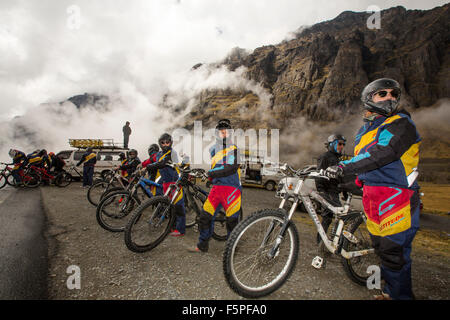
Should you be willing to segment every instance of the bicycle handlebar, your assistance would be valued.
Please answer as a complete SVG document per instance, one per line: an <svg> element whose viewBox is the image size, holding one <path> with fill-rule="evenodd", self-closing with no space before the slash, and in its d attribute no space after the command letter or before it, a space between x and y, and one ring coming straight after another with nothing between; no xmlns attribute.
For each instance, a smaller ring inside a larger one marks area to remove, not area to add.
<svg viewBox="0 0 450 320"><path fill-rule="evenodd" d="M290 166L286 163L284 165L280 167L280 170L286 175L292 175L296 176L300 178L324 179L330 180L328 179L330 178L325 175L325 170L321 169L320 170L308 171L304 172L303 169L300 169L296 170Z"/></svg>

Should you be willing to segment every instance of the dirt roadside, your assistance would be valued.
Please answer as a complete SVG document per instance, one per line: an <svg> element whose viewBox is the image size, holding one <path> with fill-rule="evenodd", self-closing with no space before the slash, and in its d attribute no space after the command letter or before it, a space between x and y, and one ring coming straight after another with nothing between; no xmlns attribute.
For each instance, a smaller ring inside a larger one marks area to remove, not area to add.
<svg viewBox="0 0 450 320"><path fill-rule="evenodd" d="M42 203L47 216L48 227L46 233L49 244L49 268L48 277L49 299L157 299L170 300L174 299L205 300L223 299L238 300L243 298L235 294L226 284L222 269L222 253L224 242L211 241L209 253L205 254L188 253L187 249L195 245L198 235L190 228L183 238L168 237L160 246L150 252L139 254L129 251L124 244L122 233L111 233L101 228L97 223L95 217L95 209L86 199L86 189L80 188L80 183L72 183L68 188L41 187ZM355 299L370 299L375 292L354 284L345 274L339 261L334 258L330 259L325 269L317 270L311 266L312 259L316 256L315 235L312 224L305 214L298 214L296 221L300 236L300 253L296 268L287 283L276 292L264 298L268 300ZM450 242L447 233L425 230L420 230L413 244L413 286L417 299L450 299L449 282ZM243 188L244 216L258 209L274 207L278 206L279 200L274 197L274 193L260 189ZM69 276L66 269L72 265L79 266L81 273L81 289L68 289L66 283Z"/></svg>

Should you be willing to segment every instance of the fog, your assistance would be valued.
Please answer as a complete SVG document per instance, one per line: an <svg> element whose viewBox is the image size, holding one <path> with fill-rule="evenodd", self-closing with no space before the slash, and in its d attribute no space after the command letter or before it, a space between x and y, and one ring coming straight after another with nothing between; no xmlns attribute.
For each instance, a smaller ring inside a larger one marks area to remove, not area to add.
<svg viewBox="0 0 450 320"><path fill-rule="evenodd" d="M239 1L235 0L121 1L24 1L2 0L0 6L0 161L8 161L7 152L12 147L28 153L37 148L43 148L55 152L69 148L68 138L112 138L121 143L124 121L130 121L133 132L130 138L130 146L138 149L141 157L145 158L147 146L155 142L160 134L172 127L184 113L175 115L160 106L167 92L174 101L185 101L188 111L194 101L195 95L207 88L239 88L251 91L258 95L264 107L271 98L258 84L242 79L243 69L232 72L220 68L213 71L205 66L193 73L190 68L198 63L211 63L220 61L235 47L244 48L250 52L258 46L278 43L292 36L292 32L300 27L331 19L344 10L365 11L373 1L343 1L331 3L327 1ZM109 96L107 108L89 106L78 109L70 102L58 103L84 92ZM398 1L397 5L403 5L409 9L428 9L445 3L445 1ZM379 1L378 5L382 10L391 6L391 1ZM33 140L17 131L18 127L32 135ZM309 132L302 132L305 139L310 137Z"/></svg>

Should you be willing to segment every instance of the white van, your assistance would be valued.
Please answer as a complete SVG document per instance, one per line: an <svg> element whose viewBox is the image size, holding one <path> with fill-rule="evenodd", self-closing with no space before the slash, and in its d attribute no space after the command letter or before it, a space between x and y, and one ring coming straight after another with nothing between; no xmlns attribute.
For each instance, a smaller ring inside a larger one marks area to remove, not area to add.
<svg viewBox="0 0 450 320"><path fill-rule="evenodd" d="M104 149L106 148L99 149L93 148L93 151L97 153L97 162L94 168L94 175L101 175L108 170L109 170L120 165L121 163L119 156L122 151L128 157L128 149L120 149L116 148L112 149ZM86 151L82 149L77 149L75 150L63 150L56 154L59 156L66 162L64 169L75 179L82 178L83 173L82 164L80 167L76 167L76 165L80 160L82 156Z"/></svg>

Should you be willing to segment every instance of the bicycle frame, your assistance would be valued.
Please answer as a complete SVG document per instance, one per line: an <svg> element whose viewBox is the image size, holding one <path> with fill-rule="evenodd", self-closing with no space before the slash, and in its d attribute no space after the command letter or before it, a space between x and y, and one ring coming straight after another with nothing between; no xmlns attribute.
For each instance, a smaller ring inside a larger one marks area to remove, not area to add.
<svg viewBox="0 0 450 320"><path fill-rule="evenodd" d="M319 174L312 173L307 176L301 177L294 190L293 194L286 193L280 204L279 209L284 210L285 203L291 198L293 198L293 203L286 217L275 245L269 253L269 257L274 257L284 234L300 201L303 203L309 215L313 221L322 240L327 249L332 253L337 253L348 259L355 257L369 254L374 252L374 249L370 249L348 252L340 247L341 233L351 242L355 243L357 240L353 235L348 232L343 230L344 224L343 218L348 216L352 196L350 193L343 207L335 207L315 191L304 190L304 180L308 177L319 178L324 177ZM326 207L333 212L335 217L338 218L338 224L334 238L335 239L329 239L323 227L315 210L311 199L314 199ZM361 216L366 222L366 218L363 213Z"/></svg>
<svg viewBox="0 0 450 320"><path fill-rule="evenodd" d="M30 166L30 168L29 169L35 172L36 172L41 175L43 179L48 180L54 180L56 176L50 175L46 169L45 168L41 168L34 166Z"/></svg>

